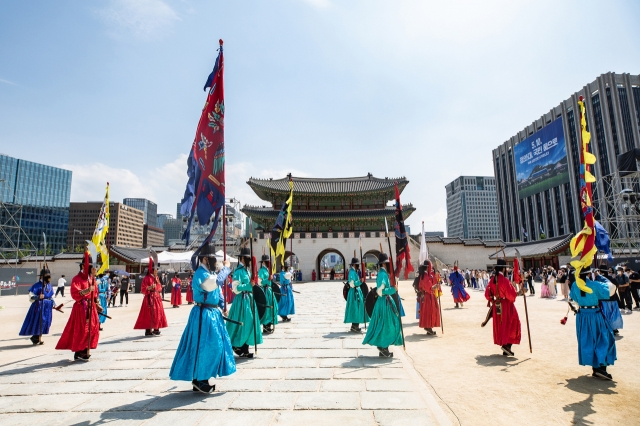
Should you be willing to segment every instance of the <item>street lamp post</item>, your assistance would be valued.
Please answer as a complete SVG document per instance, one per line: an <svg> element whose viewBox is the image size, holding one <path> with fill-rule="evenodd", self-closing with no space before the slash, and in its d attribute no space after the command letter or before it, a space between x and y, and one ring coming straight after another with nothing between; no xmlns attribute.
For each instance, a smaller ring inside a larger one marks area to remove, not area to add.
<svg viewBox="0 0 640 426"><path fill-rule="evenodd" d="M72 252L75 253L75 234L77 233L81 235L82 235L82 232L80 230L74 229L73 231L73 235Z"/></svg>

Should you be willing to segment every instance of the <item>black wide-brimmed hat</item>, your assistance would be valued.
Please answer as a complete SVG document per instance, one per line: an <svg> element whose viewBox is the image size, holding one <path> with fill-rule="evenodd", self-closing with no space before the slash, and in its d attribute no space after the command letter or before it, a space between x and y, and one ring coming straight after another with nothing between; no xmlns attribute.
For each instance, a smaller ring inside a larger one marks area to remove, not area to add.
<svg viewBox="0 0 640 426"><path fill-rule="evenodd" d="M261 262L268 262L270 261L270 257L268 255L264 254L263 254L261 258Z"/></svg>
<svg viewBox="0 0 640 426"><path fill-rule="evenodd" d="M40 272L40 277L49 276L51 276L51 273L47 266L46 266L42 268Z"/></svg>
<svg viewBox="0 0 640 426"><path fill-rule="evenodd" d="M198 253L198 257L215 257L215 244L210 243L203 247L201 251Z"/></svg>
<svg viewBox="0 0 640 426"><path fill-rule="evenodd" d="M425 260L420 266L419 264L419 269L423 270L427 270L429 266L429 260Z"/></svg>
<svg viewBox="0 0 640 426"><path fill-rule="evenodd" d="M358 258L354 257L353 257L351 261L350 265L359 264L360 264L360 262Z"/></svg>
<svg viewBox="0 0 640 426"><path fill-rule="evenodd" d="M493 268L500 271L503 270L507 265L508 267L506 260L501 258L498 258L496 264L492 265L495 267Z"/></svg>
<svg viewBox="0 0 640 426"><path fill-rule="evenodd" d="M389 263L389 259L387 254L383 253L381 253L377 265L381 265L385 263Z"/></svg>
<svg viewBox="0 0 640 426"><path fill-rule="evenodd" d="M246 248L241 248L240 253L238 256L238 257L242 257L251 258L251 251L250 249L245 247Z"/></svg>

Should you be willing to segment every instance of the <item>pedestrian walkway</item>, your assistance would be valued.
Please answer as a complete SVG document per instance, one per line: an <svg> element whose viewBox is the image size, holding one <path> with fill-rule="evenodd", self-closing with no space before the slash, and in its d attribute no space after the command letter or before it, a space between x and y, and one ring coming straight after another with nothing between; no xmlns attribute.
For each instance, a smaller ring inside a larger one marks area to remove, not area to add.
<svg viewBox="0 0 640 426"><path fill-rule="evenodd" d="M186 321L174 322L157 337L146 338L134 331L100 342L89 363L71 362L71 352L40 356L0 368L0 424L5 426L17 424L79 424L88 425L101 423L135 425L175 424L260 425L410 425L414 426L448 424L448 419L399 347L392 347L394 359L379 358L376 348L361 345L363 335L346 332L351 325L342 323L345 305L341 283L310 283L296 286L296 315L292 316L292 322L278 325L274 334L265 337L255 359L238 361L238 373L215 381L216 393L209 395L191 392L191 383L168 381L168 373Z"/></svg>

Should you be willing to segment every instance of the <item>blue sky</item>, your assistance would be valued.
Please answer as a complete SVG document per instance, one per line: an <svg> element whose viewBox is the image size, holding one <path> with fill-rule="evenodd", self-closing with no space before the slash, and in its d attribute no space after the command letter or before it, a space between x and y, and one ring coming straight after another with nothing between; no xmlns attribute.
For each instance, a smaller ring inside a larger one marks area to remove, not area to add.
<svg viewBox="0 0 640 426"><path fill-rule="evenodd" d="M159 212L173 213L186 184L186 159L205 98L202 88L215 59L218 38L225 39L226 150L228 193L245 203L262 204L244 182L250 177L281 177L290 172L299 176L336 177L372 174L381 177L405 176L411 181L401 199L418 207L409 222L417 230L422 219L427 230L445 230L446 211L444 186L459 175L492 175L491 150L605 71L640 73L637 41L640 36L640 7L637 1L401 1L312 0L224 1L139 0L0 2L0 153L73 170L72 201L101 200L105 181L112 182L112 198L146 196L159 204Z"/></svg>

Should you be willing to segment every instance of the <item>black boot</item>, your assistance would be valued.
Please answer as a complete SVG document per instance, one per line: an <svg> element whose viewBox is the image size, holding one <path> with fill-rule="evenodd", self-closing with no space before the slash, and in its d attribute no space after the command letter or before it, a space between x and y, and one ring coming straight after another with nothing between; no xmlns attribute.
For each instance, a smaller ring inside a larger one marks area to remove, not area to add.
<svg viewBox="0 0 640 426"><path fill-rule="evenodd" d="M30 339L34 346L35 345L42 344L45 342L40 342L40 336L38 335L32 335Z"/></svg>
<svg viewBox="0 0 640 426"><path fill-rule="evenodd" d="M377 347L379 351L379 355L380 357L391 358L393 357L393 353L388 350L388 348L385 348Z"/></svg>
<svg viewBox="0 0 640 426"><path fill-rule="evenodd" d="M455 306L455 308L459 308L458 303L456 303Z"/></svg>
<svg viewBox="0 0 640 426"><path fill-rule="evenodd" d="M437 333L431 328L427 328L426 331L427 331L427 335L434 335Z"/></svg>
<svg viewBox="0 0 640 426"><path fill-rule="evenodd" d="M152 329L146 329L145 332L145 336L152 336L153 334L151 330Z"/></svg>
<svg viewBox="0 0 640 426"><path fill-rule="evenodd" d="M194 380L192 382L194 392L196 391L201 392L206 394L210 394L211 392L215 391L215 385L209 385L208 381L204 381Z"/></svg>
<svg viewBox="0 0 640 426"><path fill-rule="evenodd" d="M511 349L512 344L506 344L500 347L503 351L503 355L506 356L514 356L514 354Z"/></svg>

